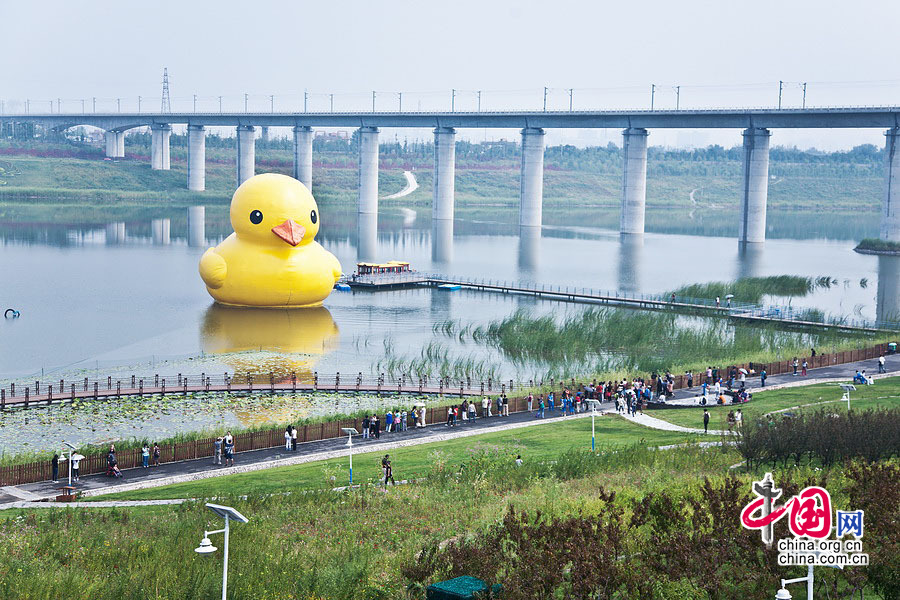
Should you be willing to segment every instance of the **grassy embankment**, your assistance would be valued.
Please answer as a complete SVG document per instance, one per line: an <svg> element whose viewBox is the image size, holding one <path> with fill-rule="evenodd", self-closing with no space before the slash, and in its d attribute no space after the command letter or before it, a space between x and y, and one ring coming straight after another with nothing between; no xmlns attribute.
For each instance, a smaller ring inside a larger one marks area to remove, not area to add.
<svg viewBox="0 0 900 600"><path fill-rule="evenodd" d="M264 473L220 477L221 487L203 488L201 481L179 491L224 494L218 501L235 507L251 519L232 528L229 589L231 598L341 599L424 598L416 583L425 584L457 574L452 557L434 558L448 540L474 545L464 553L470 558L498 527L517 529L510 519L523 519L534 543L552 532L554 549L529 548L522 536L507 536L508 544L495 547L472 574L498 578L502 566L521 568L518 562L535 563L549 575L527 586L560 586L561 590L584 583L569 578L558 557L575 566L586 560L613 585L601 597L619 600L636 597L652 599L736 600L776 589L777 578L799 575L801 570L777 568L773 555L765 555L757 533L742 530L737 516L741 506L751 498L750 485L760 474L728 470L736 457L735 450L684 448L662 452L636 446L591 452L571 450L573 431L560 430L565 435L535 454L509 433L485 436L483 444L415 448L423 457L421 483L384 490L367 486L357 491L292 493L306 488L299 466L269 471L280 476L277 485L253 485ZM222 526L200 502L178 506L119 509L49 509L0 518L0 598L51 597L61 595L106 599L215 597L221 582L220 562L192 552L203 530ZM859 477L835 466L821 471L813 465L775 469L776 482L790 494L799 490L803 481L825 481L836 506L859 508ZM888 567L896 562L883 521L867 523L867 550ZM878 480L881 509L896 512L897 493L885 484L897 475L890 461ZM827 569L817 580L843 588L850 584L842 572ZM412 459L392 451L397 476L407 477ZM515 598L552 597L556 594L536 591L515 594ZM330 486L329 466L318 464L319 480ZM862 580L868 599L874 586L890 578ZM557 427L576 426L574 422L536 428L548 436ZM516 452L526 458L522 468L512 464ZM573 542L589 556L569 549ZM600 544L590 551L579 543ZM603 424L625 421L603 418ZM672 553L690 557L686 563Z"/></svg>
<svg viewBox="0 0 900 600"><path fill-rule="evenodd" d="M100 148L35 142L29 144L4 142L0 146L36 154L52 150L90 158L37 157L24 154L0 154L0 197L38 196L49 199L69 196L98 202L113 197L143 201L192 202L227 201L234 188L234 149L207 147L207 192L193 193L186 190L186 149L173 144L171 171L151 171L149 164L150 147L127 143L125 160L106 161ZM882 182L881 169L873 165L842 162L823 164L772 161L768 204L771 209L876 211ZM737 209L740 195L741 165L740 160L695 160L663 155L650 162L648 173L648 207L680 208L691 211L689 219L702 218L704 213ZM599 160L575 163L557 157L548 149L545 174L544 200L546 208L584 206L615 209L620 205L621 165L619 160ZM456 193L458 205L518 207L519 182L518 161L503 157L486 162L458 159ZM356 175L355 154L348 152L317 152L313 177L315 193L320 202L355 203ZM382 156L380 191L386 195L403 188L402 169L414 168L420 187L411 195L388 204L429 206L431 201L431 161L418 156L387 153ZM257 144L257 172L292 172L292 152Z"/></svg>
<svg viewBox="0 0 900 600"><path fill-rule="evenodd" d="M389 451L393 460L396 479L411 479L427 475L436 460L440 459L451 465L459 465L471 457L473 448L489 447L513 456L520 454L527 461L546 460L565 450L591 447L591 419L579 418L556 421L500 433L490 433L442 442L423 444ZM298 488L329 488L336 484L330 479L333 474L338 485L349 480L347 458L341 458L242 474L238 474L156 488L104 495L96 500L121 499L150 499L218 496L239 493L278 493ZM698 436L645 428L617 416L606 416L596 420L596 437L602 449L615 449L637 444L655 446L686 442ZM376 481L381 475L380 462L383 452L361 452L354 455L354 481ZM402 440L404 435L382 434L381 441Z"/></svg>

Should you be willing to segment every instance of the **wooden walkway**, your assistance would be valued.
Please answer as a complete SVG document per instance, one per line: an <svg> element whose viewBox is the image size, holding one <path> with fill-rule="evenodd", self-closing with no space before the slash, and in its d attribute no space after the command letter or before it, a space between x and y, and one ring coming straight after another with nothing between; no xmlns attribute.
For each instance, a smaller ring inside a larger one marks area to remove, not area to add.
<svg viewBox="0 0 900 600"><path fill-rule="evenodd" d="M874 333L886 331L900 331L900 323L849 320L830 322L809 321L804 318L805 313L788 307L766 307L748 304L718 305L712 300L677 297L673 300L656 295L631 294L615 291L604 291L581 287L528 284L495 280L481 280L430 274L412 273L398 276L385 275L349 277L343 281L355 289L376 291L410 287L427 287L456 286L460 288L498 293L528 295L552 300L631 307L641 309L674 311L733 319L761 325L776 325L804 329L814 328L835 330L854 333Z"/></svg>
<svg viewBox="0 0 900 600"><path fill-rule="evenodd" d="M420 385L414 382L396 383L358 382L353 378L346 382L327 383L278 382L272 383L242 382L169 385L162 379L162 385L142 385L134 386L108 385L106 381L86 384L71 384L65 392L59 394L59 386L54 393L53 384L37 388L39 393L35 393L31 388L19 389L18 394L5 389L0 390L0 409L33 407L55 403L69 402L79 399L91 399L150 396L168 394L184 394L202 392L252 392L278 394L288 394L322 392L379 394L438 395L461 397L470 397L511 391L515 384L494 382L487 384L480 382L469 385Z"/></svg>

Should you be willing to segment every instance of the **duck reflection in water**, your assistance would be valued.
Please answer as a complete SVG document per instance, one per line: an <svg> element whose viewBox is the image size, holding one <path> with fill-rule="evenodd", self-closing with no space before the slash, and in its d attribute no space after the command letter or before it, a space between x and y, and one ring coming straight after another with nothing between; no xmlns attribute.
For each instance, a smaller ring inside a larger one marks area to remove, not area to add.
<svg viewBox="0 0 900 600"><path fill-rule="evenodd" d="M235 378L245 378L248 374L264 376L267 382L269 373L274 374L276 380L289 379L295 373L298 382L312 382L315 364L321 356L333 351L339 346L339 329L328 309L324 307L293 309L278 309L235 307L212 304L205 313L201 330L201 347L205 353L227 355L222 357L222 362L231 367ZM266 357L257 356L253 352L269 352Z"/></svg>

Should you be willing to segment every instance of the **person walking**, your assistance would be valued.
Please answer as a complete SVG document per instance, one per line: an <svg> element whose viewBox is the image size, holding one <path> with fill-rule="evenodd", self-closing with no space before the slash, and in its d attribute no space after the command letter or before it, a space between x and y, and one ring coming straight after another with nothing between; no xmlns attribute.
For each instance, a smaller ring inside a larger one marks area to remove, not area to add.
<svg viewBox="0 0 900 600"><path fill-rule="evenodd" d="M761 387L765 387L767 378L767 373L765 369L766 368L763 368L760 373L760 375Z"/></svg>
<svg viewBox="0 0 900 600"><path fill-rule="evenodd" d="M53 483L58 483L59 461L60 456L56 452L51 459L51 465L52 475L51 479Z"/></svg>
<svg viewBox="0 0 900 600"><path fill-rule="evenodd" d="M735 424L736 430L740 431L742 427L743 417L741 409L737 409L737 411L735 415Z"/></svg>
<svg viewBox="0 0 900 600"><path fill-rule="evenodd" d="M729 434L732 433L736 422L736 418L733 410L728 412L727 419L727 425Z"/></svg>
<svg viewBox="0 0 900 600"><path fill-rule="evenodd" d="M538 409L538 418L544 419L545 405L543 398L542 399L542 396L539 400Z"/></svg>
<svg viewBox="0 0 900 600"><path fill-rule="evenodd" d="M374 414L372 418L372 427L374 434L375 440L380 439L380 422L377 414Z"/></svg>
<svg viewBox="0 0 900 600"><path fill-rule="evenodd" d="M451 427L453 426L453 408L452 406L448 406L447 411L447 419L446 426Z"/></svg>
<svg viewBox="0 0 900 600"><path fill-rule="evenodd" d="M145 442L142 446L141 450L142 462L142 468L149 468L150 456L150 450L149 445Z"/></svg>
<svg viewBox="0 0 900 600"><path fill-rule="evenodd" d="M72 477L74 482L79 481L80 477L80 455L76 454L73 454L71 460Z"/></svg>
<svg viewBox="0 0 900 600"><path fill-rule="evenodd" d="M489 409L489 401L487 397L488 396L484 396L482 400L482 418L486 418L488 417Z"/></svg>
<svg viewBox="0 0 900 600"><path fill-rule="evenodd" d="M288 425L285 430L284 436L285 440L285 450L291 450L291 427L292 426Z"/></svg>
<svg viewBox="0 0 900 600"><path fill-rule="evenodd" d="M389 434L392 430L393 422L393 415L390 410L386 412L385 421L385 432Z"/></svg>
<svg viewBox="0 0 900 600"><path fill-rule="evenodd" d="M692 389L693 387L693 375L692 371L689 370L687 373L687 385L688 389Z"/></svg>
<svg viewBox="0 0 900 600"><path fill-rule="evenodd" d="M234 466L234 445L235 447L234 439L230 431L227 431L223 439L224 447L225 466Z"/></svg>
<svg viewBox="0 0 900 600"><path fill-rule="evenodd" d="M291 451L297 451L297 446L298 432L297 428L291 425Z"/></svg>
<svg viewBox="0 0 900 600"><path fill-rule="evenodd" d="M799 364L798 360L795 356L792 360L793 374L795 377L798 373L798 368Z"/></svg>
<svg viewBox="0 0 900 600"><path fill-rule="evenodd" d="M382 465L384 477L384 485L386 488L389 480L392 485L396 485L392 472L392 466L390 458L387 453L382 460Z"/></svg>
<svg viewBox="0 0 900 600"><path fill-rule="evenodd" d="M213 465L222 465L222 450L223 440L221 436L220 436L215 439L214 446L214 458Z"/></svg>
<svg viewBox="0 0 900 600"><path fill-rule="evenodd" d="M879 356L878 363L878 374L882 374L886 372L885 365L885 358L883 354Z"/></svg>
<svg viewBox="0 0 900 600"><path fill-rule="evenodd" d="M801 369L801 376L805 377L806 375L807 377L808 369L808 363L806 359L805 358L802 362Z"/></svg>
<svg viewBox="0 0 900 600"><path fill-rule="evenodd" d="M159 449L158 443L154 443L153 452L153 465L157 467L161 466L160 465L161 453L160 447Z"/></svg>
<svg viewBox="0 0 900 600"><path fill-rule="evenodd" d="M503 394L502 401L503 412L503 416L508 417L509 415L509 400L506 394Z"/></svg>
<svg viewBox="0 0 900 600"><path fill-rule="evenodd" d="M477 412L475 402L469 402L468 408L469 414L469 419L473 424L476 420L477 416Z"/></svg>
<svg viewBox="0 0 900 600"><path fill-rule="evenodd" d="M708 432L708 423L709 425L710 416L707 409L704 409L703 416L704 433L707 434Z"/></svg>
<svg viewBox="0 0 900 600"><path fill-rule="evenodd" d="M529 393L528 397L527 398L527 409L529 413L532 412L533 408L533 402L534 398L532 393Z"/></svg>
<svg viewBox="0 0 900 600"><path fill-rule="evenodd" d="M548 411L553 412L554 410L555 397L553 392L548 393L548 405L547 407Z"/></svg>

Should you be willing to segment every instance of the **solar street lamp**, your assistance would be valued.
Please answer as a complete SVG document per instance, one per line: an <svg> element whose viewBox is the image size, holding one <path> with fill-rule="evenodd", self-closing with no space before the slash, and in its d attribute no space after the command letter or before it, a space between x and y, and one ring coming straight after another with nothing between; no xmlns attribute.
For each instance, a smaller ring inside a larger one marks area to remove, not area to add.
<svg viewBox="0 0 900 600"><path fill-rule="evenodd" d="M856 391L855 385L851 384L841 384L840 386L844 393L841 400L846 400L848 412L850 409L850 391Z"/></svg>
<svg viewBox="0 0 900 600"><path fill-rule="evenodd" d="M76 448L72 444L67 442L63 442L66 447L67 447L69 451L68 462L68 486L72 486L72 455Z"/></svg>
<svg viewBox="0 0 900 600"><path fill-rule="evenodd" d="M353 428L342 428L342 432L348 435L348 440L347 445L350 450L349 453L349 463L350 483L351 487L353 483L353 476L352 453L352 435L358 435L357 429Z"/></svg>
<svg viewBox="0 0 900 600"><path fill-rule="evenodd" d="M217 549L208 537L213 534L224 533L224 552L223 575L222 600L226 600L227 588L228 558L230 525L231 520L244 523L249 522L247 518L233 508L225 506L208 503L205 505L225 520L225 528L213 531L204 531L204 536L195 551L196 552L204 555L214 553Z"/></svg>

